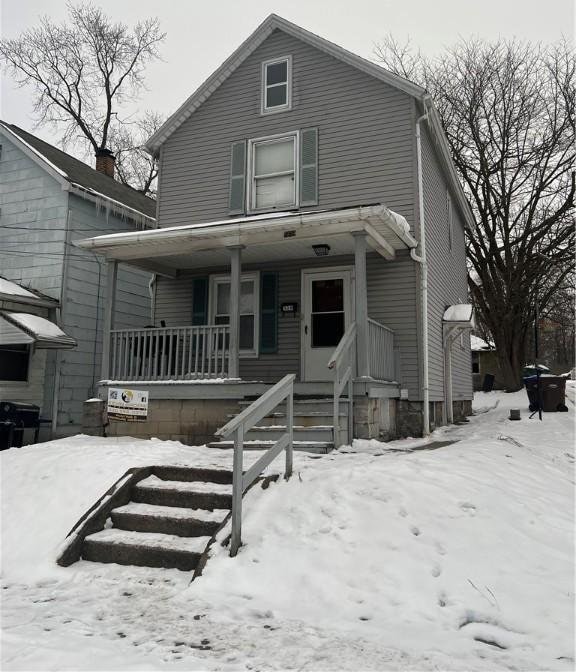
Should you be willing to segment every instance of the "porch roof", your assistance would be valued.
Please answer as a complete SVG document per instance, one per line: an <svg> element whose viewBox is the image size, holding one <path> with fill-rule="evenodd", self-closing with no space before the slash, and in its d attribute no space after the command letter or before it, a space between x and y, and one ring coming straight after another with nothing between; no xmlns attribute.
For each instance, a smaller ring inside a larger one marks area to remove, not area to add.
<svg viewBox="0 0 576 672"><path fill-rule="evenodd" d="M227 248L240 245L245 248L242 255L243 264L309 257L316 257L311 245L321 243L330 245L330 256L353 253L354 247L352 232L363 231L367 234L369 244L385 258L392 259L397 250L417 247L417 242L411 234L406 219L390 210L382 204L307 212L278 212L175 227L104 235L75 242L78 247L92 250L109 258L172 277L181 269L227 265L230 261Z"/></svg>

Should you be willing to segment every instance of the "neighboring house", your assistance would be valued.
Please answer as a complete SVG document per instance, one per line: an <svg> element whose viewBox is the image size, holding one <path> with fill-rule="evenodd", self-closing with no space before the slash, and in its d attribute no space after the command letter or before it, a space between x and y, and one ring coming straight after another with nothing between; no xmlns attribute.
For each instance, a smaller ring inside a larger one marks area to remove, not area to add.
<svg viewBox="0 0 576 672"><path fill-rule="evenodd" d="M493 377L492 382L488 381L489 385L494 389L503 389L503 385L499 375L499 369L496 354L495 347L481 338L475 335L471 335L472 369L474 390L483 390L486 376Z"/></svg>
<svg viewBox="0 0 576 672"><path fill-rule="evenodd" d="M0 401L30 402L41 407L41 417L48 420L52 437L80 432L82 424L83 401L96 394L101 362L103 312L106 275L102 258L74 247L74 241L89 235L140 230L155 226L155 202L136 191L117 182L110 176L94 169L16 126L0 122L0 304ZM118 325L141 328L150 323L150 272L127 267L121 269L116 313ZM39 324L34 318L15 318L16 313L34 315L56 324L69 338L48 342L31 328ZM113 171L113 157L98 160L101 170Z"/></svg>
<svg viewBox="0 0 576 672"><path fill-rule="evenodd" d="M237 399L254 398L288 373L297 374L296 394L309 397L330 397L334 390L334 356L346 372L350 352L354 379L354 436L381 437L427 433L429 428L471 411L472 383L469 331L472 325L470 306L450 311L451 306L467 303L464 231L474 220L456 176L438 114L424 89L272 14L164 124L146 145L160 160L158 230L85 240L80 244L109 258L112 279L117 261L156 271L154 321L165 320L167 329L136 333L114 331L104 364L102 396L108 386L124 384L150 392L150 420L135 427L112 423L108 431L176 438L190 442L204 440L233 413Z"/></svg>

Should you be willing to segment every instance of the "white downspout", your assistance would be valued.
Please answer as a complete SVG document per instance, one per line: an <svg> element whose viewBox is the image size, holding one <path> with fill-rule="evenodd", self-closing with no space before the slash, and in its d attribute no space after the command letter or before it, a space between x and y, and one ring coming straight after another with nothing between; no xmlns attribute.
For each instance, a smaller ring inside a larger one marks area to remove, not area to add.
<svg viewBox="0 0 576 672"><path fill-rule="evenodd" d="M429 359L428 336L428 269L426 255L425 217L424 206L421 138L420 125L422 121L428 119L429 115L426 111L426 101L431 97L425 96L422 100L425 113L417 119L416 124L417 167L420 234L420 255L416 254L415 247L410 250L410 257L416 262L421 264L422 274L421 293L422 315L423 324L422 333L423 373L423 436L428 436L430 432L429 403Z"/></svg>

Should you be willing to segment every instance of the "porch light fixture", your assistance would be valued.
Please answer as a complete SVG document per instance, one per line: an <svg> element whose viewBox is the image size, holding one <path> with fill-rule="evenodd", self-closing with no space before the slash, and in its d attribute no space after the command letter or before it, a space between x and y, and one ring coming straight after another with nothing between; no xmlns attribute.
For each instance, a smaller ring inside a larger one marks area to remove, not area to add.
<svg viewBox="0 0 576 672"><path fill-rule="evenodd" d="M326 244L316 244L318 245L313 245L312 247L315 253L315 255L319 257L328 256L330 250L330 246Z"/></svg>

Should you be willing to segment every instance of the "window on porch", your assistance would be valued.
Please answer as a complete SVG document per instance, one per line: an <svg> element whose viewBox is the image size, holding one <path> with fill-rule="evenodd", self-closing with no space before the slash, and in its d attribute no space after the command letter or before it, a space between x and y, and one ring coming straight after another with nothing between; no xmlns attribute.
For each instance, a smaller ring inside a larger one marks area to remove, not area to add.
<svg viewBox="0 0 576 672"><path fill-rule="evenodd" d="M258 274L242 275L240 294L240 354L244 356L258 356L259 297L258 286ZM230 324L230 276L211 276L211 324Z"/></svg>

